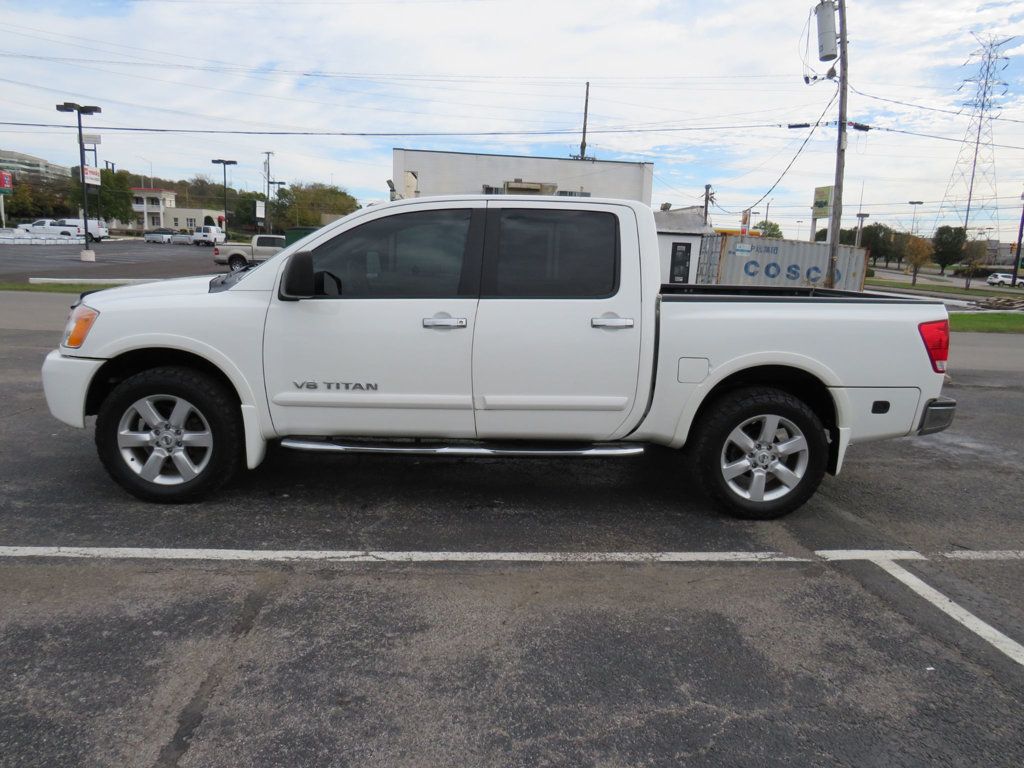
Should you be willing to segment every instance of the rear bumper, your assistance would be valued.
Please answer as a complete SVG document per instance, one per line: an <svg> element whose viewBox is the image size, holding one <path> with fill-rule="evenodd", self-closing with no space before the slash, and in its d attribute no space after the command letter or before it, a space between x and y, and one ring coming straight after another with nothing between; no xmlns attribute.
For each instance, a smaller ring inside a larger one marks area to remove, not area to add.
<svg viewBox="0 0 1024 768"><path fill-rule="evenodd" d="M947 429L953 423L957 402L949 397L939 397L931 400L925 406L918 431L919 435L933 434Z"/></svg>

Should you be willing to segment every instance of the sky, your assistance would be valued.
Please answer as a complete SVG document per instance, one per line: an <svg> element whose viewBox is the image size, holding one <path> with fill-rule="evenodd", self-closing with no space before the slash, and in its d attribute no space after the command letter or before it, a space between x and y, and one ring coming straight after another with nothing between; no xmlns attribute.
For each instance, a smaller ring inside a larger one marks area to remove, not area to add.
<svg viewBox="0 0 1024 768"><path fill-rule="evenodd" d="M228 182L245 189L263 189L262 152L273 151L271 176L282 181L335 183L364 203L386 199L394 147L566 157L579 152L585 82L590 81L588 157L654 162L653 204L700 205L706 183L714 188L713 224L733 227L746 207L779 223L787 237L807 237L814 187L831 184L835 170L837 86L818 59L812 0L614 0L95 0L0 2L0 147L75 166L78 151L73 130L9 124L71 125L73 116L56 112L53 105L67 100L102 106L103 114L86 118L87 130L103 134L98 158L144 176L221 179L211 158L235 159ZM1024 186L1024 2L973 2L964 0L848 0L850 119L874 127L848 135L843 226L855 226L858 209L875 221L928 235L937 223L953 223L967 198L965 182L950 185L970 122L968 103L974 92L976 36L1016 37L1004 45L992 126L996 192L979 176L973 224L992 227L1004 242L1016 238ZM303 136L124 132L111 127L244 131L331 131L341 133L498 133L460 136ZM787 124L826 122L813 130Z"/></svg>

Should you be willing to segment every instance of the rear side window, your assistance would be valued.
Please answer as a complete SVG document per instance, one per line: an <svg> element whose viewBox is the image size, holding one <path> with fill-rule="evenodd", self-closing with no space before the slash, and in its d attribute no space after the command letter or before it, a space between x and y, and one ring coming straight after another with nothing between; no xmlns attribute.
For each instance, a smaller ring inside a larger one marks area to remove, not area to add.
<svg viewBox="0 0 1024 768"><path fill-rule="evenodd" d="M258 236L256 243L257 247L283 247L284 243L284 239L276 236Z"/></svg>
<svg viewBox="0 0 1024 768"><path fill-rule="evenodd" d="M617 217L612 213L593 211L509 209L499 211L488 223L489 231L496 217L497 237L488 232L491 244L485 282L485 295L512 298L600 298L614 295L618 287L619 265L619 242Z"/></svg>
<svg viewBox="0 0 1024 768"><path fill-rule="evenodd" d="M319 291L323 295L345 298L422 298L455 297L471 293L475 296L477 287L463 277L467 262L471 216L470 208L416 212L392 215L372 221L342 233L313 251L313 264Z"/></svg>

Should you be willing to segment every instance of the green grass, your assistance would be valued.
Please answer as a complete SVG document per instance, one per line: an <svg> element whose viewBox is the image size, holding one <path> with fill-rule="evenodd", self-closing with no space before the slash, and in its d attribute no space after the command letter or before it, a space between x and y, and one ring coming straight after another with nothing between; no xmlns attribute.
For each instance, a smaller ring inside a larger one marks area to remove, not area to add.
<svg viewBox="0 0 1024 768"><path fill-rule="evenodd" d="M87 291L100 290L117 286L113 284L33 284L18 282L0 282L0 291L12 291L58 293L77 294Z"/></svg>
<svg viewBox="0 0 1024 768"><path fill-rule="evenodd" d="M985 312L981 313L951 313L950 318L950 327L952 331L967 332L1006 333L1024 333L1024 313L996 312Z"/></svg>
<svg viewBox="0 0 1024 768"><path fill-rule="evenodd" d="M1016 294L1010 290L1002 291L980 288L965 289L961 286L951 285L939 285L919 283L913 287L907 282L885 280L874 278L866 278L865 284L872 287L889 288L895 290L909 292L926 292L948 294L961 296L1014 298ZM1018 289L1020 299L1024 297L1024 289ZM985 286L984 278L979 282Z"/></svg>

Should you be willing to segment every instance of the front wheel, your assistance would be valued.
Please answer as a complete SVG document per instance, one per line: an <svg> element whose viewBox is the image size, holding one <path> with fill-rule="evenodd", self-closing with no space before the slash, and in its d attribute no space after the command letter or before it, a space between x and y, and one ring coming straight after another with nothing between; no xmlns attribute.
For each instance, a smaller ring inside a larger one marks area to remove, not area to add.
<svg viewBox="0 0 1024 768"><path fill-rule="evenodd" d="M821 483L827 464L828 448L825 429L817 415L802 401L784 391L767 387L751 387L730 392L711 404L705 416L696 427L694 454L699 481L707 494L717 504L735 517L750 519L774 519L797 509L807 501Z"/></svg>
<svg viewBox="0 0 1024 768"><path fill-rule="evenodd" d="M95 437L99 458L112 478L130 493L144 500L168 503L195 501L217 490L237 472L242 462L244 436L238 400L223 384L207 374L187 368L167 366L144 371L118 384L101 406L97 420Z"/></svg>

